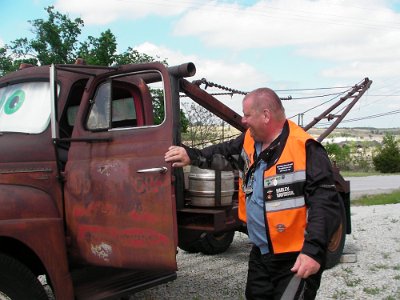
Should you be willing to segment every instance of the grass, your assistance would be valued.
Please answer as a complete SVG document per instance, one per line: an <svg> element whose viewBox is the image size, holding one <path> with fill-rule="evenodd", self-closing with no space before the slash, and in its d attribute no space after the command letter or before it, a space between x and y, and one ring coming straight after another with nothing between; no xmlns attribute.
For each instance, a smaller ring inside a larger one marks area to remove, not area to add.
<svg viewBox="0 0 400 300"><path fill-rule="evenodd" d="M383 264L377 264L374 266L378 269L382 269L385 270L391 268L387 265Z"/></svg>
<svg viewBox="0 0 400 300"><path fill-rule="evenodd" d="M400 173L382 173L374 170L365 172L366 171L348 171L340 170L340 174L344 177L360 177L375 176L379 176L396 175L400 175Z"/></svg>
<svg viewBox="0 0 400 300"><path fill-rule="evenodd" d="M384 174L376 171L365 172L357 171L340 171L340 174L344 177L363 177L377 175L388 175L388 174ZM398 173L393 173L395 174L390 174L391 175L398 175Z"/></svg>
<svg viewBox="0 0 400 300"><path fill-rule="evenodd" d="M378 295L380 291L380 289L375 287L376 288L365 288L363 289L365 293L369 294L370 295Z"/></svg>
<svg viewBox="0 0 400 300"><path fill-rule="evenodd" d="M332 299L344 299L347 294L348 293L344 290L336 290L332 296Z"/></svg>
<svg viewBox="0 0 400 300"><path fill-rule="evenodd" d="M344 280L347 286L350 287L354 287L359 285L362 281L360 278L356 277L345 277Z"/></svg>
<svg viewBox="0 0 400 300"><path fill-rule="evenodd" d="M400 203L400 190L396 190L392 192L393 193L370 195L366 195L359 198L351 201L351 204L355 206L363 206L376 205L393 204Z"/></svg>

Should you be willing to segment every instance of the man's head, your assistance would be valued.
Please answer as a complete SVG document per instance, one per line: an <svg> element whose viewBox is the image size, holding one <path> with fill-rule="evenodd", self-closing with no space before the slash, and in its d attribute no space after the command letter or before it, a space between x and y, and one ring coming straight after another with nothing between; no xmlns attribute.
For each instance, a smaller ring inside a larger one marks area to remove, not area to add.
<svg viewBox="0 0 400 300"><path fill-rule="evenodd" d="M286 119L285 112L280 99L274 91L268 88L259 88L246 95L243 100L243 116L242 120L243 124L249 128L254 140L262 142L272 142L270 139L280 132Z"/></svg>

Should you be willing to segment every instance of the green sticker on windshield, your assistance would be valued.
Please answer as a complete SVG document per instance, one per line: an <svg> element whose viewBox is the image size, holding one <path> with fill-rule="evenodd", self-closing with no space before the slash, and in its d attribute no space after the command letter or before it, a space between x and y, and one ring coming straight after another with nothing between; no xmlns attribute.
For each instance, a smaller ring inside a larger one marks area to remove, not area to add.
<svg viewBox="0 0 400 300"><path fill-rule="evenodd" d="M12 114L19 110L19 109L22 105L25 99L25 93L24 91L19 89L20 90L16 90L7 100L4 109L5 113L10 115L11 114Z"/></svg>

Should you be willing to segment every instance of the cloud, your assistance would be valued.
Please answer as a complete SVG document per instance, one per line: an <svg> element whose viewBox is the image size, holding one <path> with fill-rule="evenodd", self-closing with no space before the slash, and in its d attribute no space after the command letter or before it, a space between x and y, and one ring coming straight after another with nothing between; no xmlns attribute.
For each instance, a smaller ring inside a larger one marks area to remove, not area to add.
<svg viewBox="0 0 400 300"><path fill-rule="evenodd" d="M187 55L179 51L173 50L165 46L161 46L146 42L133 48L138 51L158 58L162 60L167 59L169 65L171 66L189 62L193 62L196 66L196 73L194 77L187 79L190 81L204 78L209 81L220 85L244 91L248 91L260 86L264 86L269 80L268 76L262 73L251 65L244 63L233 63L226 61L209 59L195 55ZM227 105L237 112L241 114L241 102L244 95L236 95L232 97L228 95L218 97L219 100ZM207 88L208 93L224 92L224 90L213 88Z"/></svg>
<svg viewBox="0 0 400 300"><path fill-rule="evenodd" d="M263 0L247 7L227 3L214 1L190 10L175 24L175 34L185 36L197 36L210 46L228 48L242 49L270 47L293 45L326 44L365 38L366 34L371 31L380 30L400 29L400 15L383 6L381 1L369 1L362 0L352 1L351 5L344 2L321 0L314 1L308 0ZM389 26L393 22L397 22L397 26Z"/></svg>
<svg viewBox="0 0 400 300"><path fill-rule="evenodd" d="M388 2L380 0L355 0L351 2L324 0L260 0L249 6L240 5L241 2L211 1L201 2L197 0L143 1L115 0L111 5L109 0L58 0L55 4L57 9L75 14L80 14L86 24L107 24L116 20L143 18L150 15L157 17L162 16L175 16L173 34L179 37L199 38L208 49L219 48L230 52L241 52L251 49L267 49L283 47L290 47L291 55L302 58L333 62L337 65L322 71L319 75L329 77L358 78L364 74L392 76L396 71L391 65L397 65L400 59L400 15L388 7Z"/></svg>
<svg viewBox="0 0 400 300"><path fill-rule="evenodd" d="M286 47L291 47L293 55L301 57L330 61L342 65L320 72L324 76L331 76L336 77L341 75L358 77L363 73L373 73L379 76L392 76L397 70L391 66L394 62L397 67L400 60L400 14L385 6L385 1L375 0L359 0L350 2L321 0L314 1L306 0L273 0L271 1L259 1L250 7L245 7L233 4L214 2L194 9L185 14L175 25L174 34L180 36L197 36L206 45L210 48L217 47L231 50L242 51L249 49L255 49Z"/></svg>
<svg viewBox="0 0 400 300"><path fill-rule="evenodd" d="M195 55L187 55L179 51L174 50L165 46L161 46L151 43L144 43L134 47L137 51L162 59L167 59L170 66L188 62L194 62L198 70L193 78L188 78L189 81L197 79L205 78L209 81L232 88L244 91L249 91L257 87L266 86L277 85L269 75L260 73L254 66L244 63L235 63L225 60L217 60L209 59ZM376 69L379 70L380 66L372 63L368 64L363 62L353 62L348 65L344 64L326 70L324 75L336 80L337 86L342 86L350 83L354 84L361 80ZM399 109L399 103L390 107L381 104L387 103L387 99L382 99L385 97L368 97L368 93L361 98L360 104L353 109L355 112L350 113L348 117L372 115L381 112L385 112L392 109ZM311 98L307 100L283 101L288 117L296 116L292 119L297 122L297 113L306 111L316 106L316 100ZM381 82L374 82L372 86L375 91L370 93L377 95L393 93L394 88L400 91L400 85L394 80L388 80L385 87ZM241 106L243 95L236 95L232 97L228 96L216 96L219 100L240 114L243 111ZM311 111L304 116L304 124L308 123L316 116L336 101L329 104ZM207 88L208 93L223 92L225 91L212 88ZM373 73L375 77L387 74L390 70L385 70L381 69L382 74L378 73ZM400 66L392 66L394 70L398 70ZM286 82L283 88L292 86ZM292 95L289 91L287 95L282 94L281 96ZM312 93L307 96L314 96ZM358 79L353 82L353 78ZM332 82L332 87L336 84Z"/></svg>
<svg viewBox="0 0 400 300"><path fill-rule="evenodd" d="M57 0L54 5L56 9L65 12L78 15L82 18L87 25L102 25L110 23L119 19L128 19L132 20L146 17L150 15L159 16L171 16L178 15L189 8L193 5L191 0L179 1L179 5L163 1L141 1L119 0L110 1L108 0Z"/></svg>
<svg viewBox="0 0 400 300"><path fill-rule="evenodd" d="M397 76L400 63L400 29L391 31L382 31L370 33L366 33L364 37L346 42L345 41L323 45L317 44L312 46L308 46L300 48L296 51L299 56L328 60L333 62L337 65L335 67L326 69L321 72L322 76L333 78L337 77L346 78L354 78L364 76L371 74L375 77L384 78L389 78L393 76Z"/></svg>
<svg viewBox="0 0 400 300"><path fill-rule="evenodd" d="M196 65L197 71L195 77L199 79L204 77L209 80L223 85L224 84L230 85L238 89L248 89L255 86L255 85L265 83L268 79L265 74L260 74L259 70L248 64L244 63L233 63L226 61L209 59L195 55L187 55L179 51L174 50L164 46L160 46L152 43L147 42L133 47L138 51L161 59L167 59L169 65L175 65L188 62L192 62ZM229 80L227 80L227 74L229 74Z"/></svg>
<svg viewBox="0 0 400 300"><path fill-rule="evenodd" d="M167 37L168 41L161 45L158 39L143 43L136 47L137 50L155 57L166 58L170 65L180 64L189 61L193 61L198 69L194 79L206 78L211 81L234 88L247 91L260 86L272 86L284 89L307 84L309 88L311 83L318 87L322 81L342 85L354 84L365 77L370 77L374 82L369 93L374 94L382 94L386 83L386 93L395 94L400 92L397 82L390 80L397 76L400 65L400 14L389 6L394 1L388 0L354 0L350 2L341 0L261 0L249 5L242 5L246 1L154 0L133 0L97 1L57 0L55 4L56 9L71 14L81 16L86 25L97 24L107 24L117 20L132 20L143 19L147 17L162 18L172 26L173 30ZM187 47L177 49L173 44L177 37L181 42L183 38L202 42L198 50ZM234 97L235 110L240 112L242 96ZM371 104L371 115L376 111L385 109L387 101L382 101L375 110ZM263 62L257 64L257 56L269 55L268 65ZM299 111L300 102L295 102L293 111ZM210 59L206 56L218 57L219 53L225 53L224 57ZM314 105L314 101L301 107L305 109ZM233 56L242 58L238 62L229 58ZM309 65L311 69L304 72L302 68ZM148 26L151 18L145 20L144 26ZM279 75L286 80L274 79ZM291 108L288 103L288 116ZM263 69L272 73L267 75ZM208 53L217 49L212 55ZM280 75L273 74L274 70ZM278 69L283 65L283 70ZM165 37L159 39L165 41Z"/></svg>
<svg viewBox="0 0 400 300"><path fill-rule="evenodd" d="M400 67L400 60L392 60L394 61L386 60L384 62L374 61L350 61L344 64L341 64L334 67L323 70L321 74L326 77L333 78L350 78L348 79L367 77L371 75L375 78L383 79L398 76Z"/></svg>

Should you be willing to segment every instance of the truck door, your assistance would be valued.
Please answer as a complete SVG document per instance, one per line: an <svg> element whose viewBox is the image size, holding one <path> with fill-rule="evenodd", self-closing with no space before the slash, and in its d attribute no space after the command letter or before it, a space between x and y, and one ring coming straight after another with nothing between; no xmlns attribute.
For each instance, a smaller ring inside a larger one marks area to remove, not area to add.
<svg viewBox="0 0 400 300"><path fill-rule="evenodd" d="M89 83L80 107L68 107L68 118L74 127L67 163L65 169L65 200L67 227L71 240L70 252L75 261L97 265L141 269L176 270L176 253L177 245L175 200L172 186L170 165L164 163L164 153L172 143L172 107L164 98L171 96L169 79L165 68L158 64L152 64L155 68L150 71L133 69L120 74L98 77Z"/></svg>

